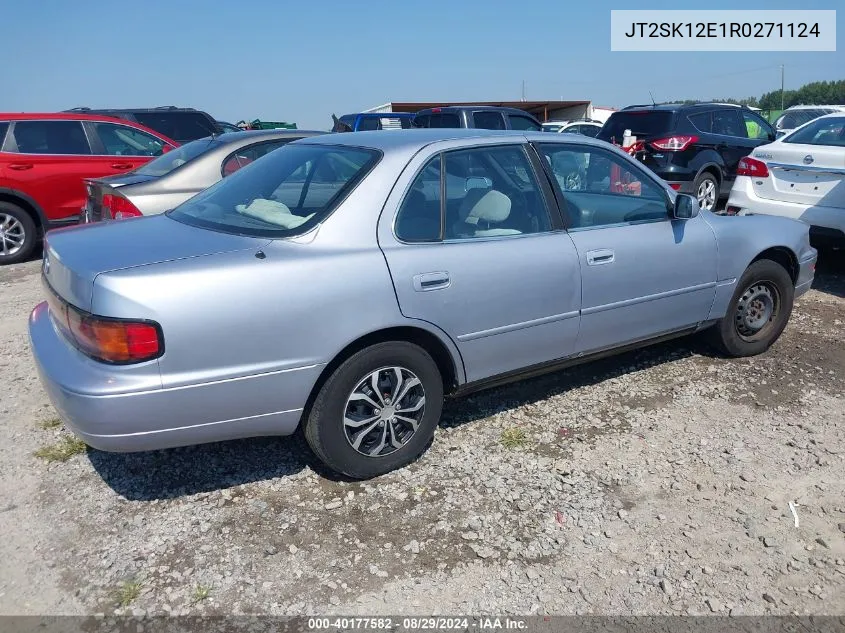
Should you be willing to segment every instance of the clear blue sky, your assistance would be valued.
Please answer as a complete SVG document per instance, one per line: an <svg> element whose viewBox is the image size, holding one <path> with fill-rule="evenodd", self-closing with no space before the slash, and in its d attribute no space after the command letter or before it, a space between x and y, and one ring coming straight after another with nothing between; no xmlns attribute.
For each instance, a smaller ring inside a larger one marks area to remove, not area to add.
<svg viewBox="0 0 845 633"><path fill-rule="evenodd" d="M2 11L4 59L0 65L0 111L52 111L81 105L104 107L171 105L201 107L222 120L259 119L296 121L300 128L328 128L331 113L353 112L389 101L519 100L524 79L527 99L588 99L598 105L621 106L649 101L649 89L657 100L757 96L780 87L780 64L785 64L787 89L814 80L845 79L845 8L840 0L710 2L572 2L540 0L437 0L381 2L343 2L334 0L206 2L191 0L137 0L133 2L41 0L5 1ZM610 53L610 9L756 9L837 9L838 52L824 53Z"/></svg>

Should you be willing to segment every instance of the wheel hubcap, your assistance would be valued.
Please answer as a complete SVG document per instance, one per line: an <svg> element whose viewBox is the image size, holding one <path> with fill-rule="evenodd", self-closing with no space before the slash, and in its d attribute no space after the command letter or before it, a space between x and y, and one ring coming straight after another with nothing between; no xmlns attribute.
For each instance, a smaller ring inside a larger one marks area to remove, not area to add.
<svg viewBox="0 0 845 633"><path fill-rule="evenodd" d="M16 217L4 213L0 213L0 255L7 256L13 255L20 251L23 246L25 239L25 231L23 225Z"/></svg>
<svg viewBox="0 0 845 633"><path fill-rule="evenodd" d="M715 206L716 200L716 185L712 180L706 179L698 186L697 196L700 207L710 211Z"/></svg>
<svg viewBox="0 0 845 633"><path fill-rule="evenodd" d="M356 451L369 457L379 457L387 455L407 444L416 432L425 412L425 394L421 381L414 373L404 367L385 367L372 372L359 382L347 399L344 414L344 432L349 443Z"/></svg>
<svg viewBox="0 0 845 633"><path fill-rule="evenodd" d="M738 302L735 319L737 331L741 337L748 339L759 336L774 319L777 315L779 306L779 296L775 287L770 282L758 282L746 289Z"/></svg>

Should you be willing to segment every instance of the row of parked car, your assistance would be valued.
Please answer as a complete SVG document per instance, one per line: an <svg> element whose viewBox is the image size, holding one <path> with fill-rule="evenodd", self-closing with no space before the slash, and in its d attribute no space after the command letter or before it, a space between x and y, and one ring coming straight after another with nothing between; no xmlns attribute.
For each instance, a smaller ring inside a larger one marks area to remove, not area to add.
<svg viewBox="0 0 845 633"><path fill-rule="evenodd" d="M79 108L57 114L0 114L0 265L26 260L47 230L65 225L160 213L175 206L256 159L292 140L324 133L296 130L243 131L197 110L167 107L146 109L98 110ZM826 141L836 148L835 131L829 130L811 142L796 142L808 134L780 133L788 126L836 110L835 106L786 110L773 127L754 110L729 104L710 103L689 105L635 105L613 113L605 124L589 120L541 123L527 112L514 108L463 106L432 108L415 113L358 113L333 118L334 132L420 128L459 128L576 133L620 145L677 191L695 195L702 209L716 210L721 198L733 195L726 209L732 215L765 209L800 217L805 214L800 205L811 206L815 235L835 238L843 237L841 222L829 219L842 202L841 151L823 152L818 147ZM807 144L816 147L816 155L802 153L803 166L775 167L772 177L755 162L774 153L757 149L774 143L779 161L793 156L786 148L808 153ZM586 181L585 166L572 164L568 181L573 188ZM772 199L799 205L795 207L771 206Z"/></svg>

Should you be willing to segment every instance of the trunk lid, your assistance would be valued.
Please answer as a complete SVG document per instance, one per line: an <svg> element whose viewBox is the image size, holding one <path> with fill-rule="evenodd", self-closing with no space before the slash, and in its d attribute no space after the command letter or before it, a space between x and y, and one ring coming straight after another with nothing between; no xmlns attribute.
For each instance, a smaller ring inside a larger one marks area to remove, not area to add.
<svg viewBox="0 0 845 633"><path fill-rule="evenodd" d="M111 271L188 258L199 257L242 250L261 248L269 243L268 239L227 234L190 226L171 219L164 215L125 220L49 231L45 239L42 269L45 281L64 300L85 311L91 311L93 284L97 275Z"/></svg>
<svg viewBox="0 0 845 633"><path fill-rule="evenodd" d="M83 210L83 222L90 223L113 219L108 215L103 213L103 196L108 194L119 195L119 189L126 186L144 183L157 180L157 176L142 175L129 172L129 173L94 179L85 179L87 197L86 204Z"/></svg>
<svg viewBox="0 0 845 633"><path fill-rule="evenodd" d="M828 207L845 207L845 152L841 147L778 142L755 149L750 156L766 162L769 172L769 178L752 178L754 191L760 198Z"/></svg>

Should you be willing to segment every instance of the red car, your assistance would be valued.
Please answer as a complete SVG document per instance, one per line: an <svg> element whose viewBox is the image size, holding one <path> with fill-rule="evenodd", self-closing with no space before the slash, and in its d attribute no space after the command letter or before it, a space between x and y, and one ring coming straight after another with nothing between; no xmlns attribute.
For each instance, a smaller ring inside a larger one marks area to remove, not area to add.
<svg viewBox="0 0 845 633"><path fill-rule="evenodd" d="M15 263L28 258L44 233L49 229L77 223L87 195L83 179L117 174L131 170L176 147L178 143L146 127L121 119L105 116L75 113L36 114L32 113L0 113L0 265Z"/></svg>

